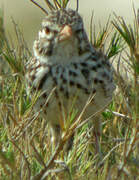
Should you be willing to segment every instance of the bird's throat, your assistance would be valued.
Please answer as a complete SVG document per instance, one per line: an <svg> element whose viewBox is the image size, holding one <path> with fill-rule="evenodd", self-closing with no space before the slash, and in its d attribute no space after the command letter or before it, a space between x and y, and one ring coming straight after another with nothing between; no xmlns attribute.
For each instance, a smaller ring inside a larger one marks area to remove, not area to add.
<svg viewBox="0 0 139 180"><path fill-rule="evenodd" d="M79 56L78 51L78 45L76 41L72 42L74 41L64 41L60 43L59 43L56 48L55 48L53 52L53 56L52 61L55 61L53 62L60 64L58 63L63 64L67 64L71 61L76 57Z"/></svg>

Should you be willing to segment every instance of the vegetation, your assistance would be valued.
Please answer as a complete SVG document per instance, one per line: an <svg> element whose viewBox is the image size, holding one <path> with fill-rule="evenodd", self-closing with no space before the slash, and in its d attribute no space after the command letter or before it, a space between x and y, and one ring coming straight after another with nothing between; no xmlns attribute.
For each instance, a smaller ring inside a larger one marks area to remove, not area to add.
<svg viewBox="0 0 139 180"><path fill-rule="evenodd" d="M75 112L69 117L68 124L64 123L62 138L54 153L51 149L50 133L46 121L39 116L40 112L34 112L33 107L39 94L38 94L30 101L29 97L26 93L26 84L24 79L25 69L25 64L32 55L28 48L23 36L15 22L13 20L17 43L8 40L3 24L3 15L2 10L0 16L0 60L9 67L7 71L0 67L0 179L3 180L38 180L53 179L60 180L62 179L77 180L135 180L139 179L139 103L139 20L137 14L133 8L135 18L134 25L127 25L124 19L115 14L112 21L109 20L105 27L99 29L99 32L94 32L93 15L90 25L90 41L96 48L104 51L113 62L118 59L115 69L115 81L117 85L117 89L112 102L106 110L102 114L102 130L101 143L103 156L98 164L98 159L95 155L95 148L91 133L92 127L87 123L90 121L81 120L81 114L75 122L72 121ZM50 9L65 7L68 5L69 0L54 0L51 4L48 0L44 0ZM75 130L75 136L73 148L68 155L64 153L63 146L72 134ZM48 11L44 10L45 14ZM82 112L85 111L85 107ZM63 161L58 161L60 159Z"/></svg>

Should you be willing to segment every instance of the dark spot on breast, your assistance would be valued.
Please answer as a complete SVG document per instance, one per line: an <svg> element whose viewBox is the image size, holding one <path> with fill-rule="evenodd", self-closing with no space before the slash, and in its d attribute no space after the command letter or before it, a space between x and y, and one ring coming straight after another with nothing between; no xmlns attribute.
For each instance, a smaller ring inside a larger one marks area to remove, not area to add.
<svg viewBox="0 0 139 180"><path fill-rule="evenodd" d="M92 70L96 72L97 71L97 67L96 66L92 66L94 67L91 67L91 71Z"/></svg>
<svg viewBox="0 0 139 180"><path fill-rule="evenodd" d="M71 86L75 85L74 81L70 81L69 83Z"/></svg>
<svg viewBox="0 0 139 180"><path fill-rule="evenodd" d="M78 67L76 63L73 63L74 68L77 69Z"/></svg>
<svg viewBox="0 0 139 180"><path fill-rule="evenodd" d="M77 86L77 88L82 89L82 85L78 83L76 84Z"/></svg>
<svg viewBox="0 0 139 180"><path fill-rule="evenodd" d="M64 84L68 82L67 81L64 77L63 79L63 82Z"/></svg>
<svg viewBox="0 0 139 180"><path fill-rule="evenodd" d="M69 93L70 92L66 91L65 95L68 100L69 97Z"/></svg>
<svg viewBox="0 0 139 180"><path fill-rule="evenodd" d="M84 62L80 63L82 65L80 66L87 67L88 65L88 64Z"/></svg>
<svg viewBox="0 0 139 180"><path fill-rule="evenodd" d="M64 87L62 85L59 90L62 91L64 91Z"/></svg>
<svg viewBox="0 0 139 180"><path fill-rule="evenodd" d="M102 66L103 65L99 64L98 63L97 68L101 68Z"/></svg>
<svg viewBox="0 0 139 180"><path fill-rule="evenodd" d="M99 83L103 84L105 82L103 80L99 80Z"/></svg>
<svg viewBox="0 0 139 180"><path fill-rule="evenodd" d="M96 53L95 51L91 53L93 57L97 54Z"/></svg>
<svg viewBox="0 0 139 180"><path fill-rule="evenodd" d="M84 52L81 48L80 46L78 49L78 53L81 57L82 54L84 54Z"/></svg>
<svg viewBox="0 0 139 180"><path fill-rule="evenodd" d="M96 56L92 56L92 60L95 61L99 60L98 59Z"/></svg>
<svg viewBox="0 0 139 180"><path fill-rule="evenodd" d="M96 77L94 80L95 85L96 84L98 83L98 79Z"/></svg>
<svg viewBox="0 0 139 180"><path fill-rule="evenodd" d="M77 73L73 72L73 76L76 77L77 75Z"/></svg>
<svg viewBox="0 0 139 180"><path fill-rule="evenodd" d="M70 70L69 73L70 76L72 76L76 77L77 75L77 73L73 71Z"/></svg>
<svg viewBox="0 0 139 180"><path fill-rule="evenodd" d="M89 77L89 70L87 69L82 69L81 71L84 77L87 78Z"/></svg>
<svg viewBox="0 0 139 180"><path fill-rule="evenodd" d="M87 88L86 88L84 88L85 94L88 94L89 96L90 92Z"/></svg>

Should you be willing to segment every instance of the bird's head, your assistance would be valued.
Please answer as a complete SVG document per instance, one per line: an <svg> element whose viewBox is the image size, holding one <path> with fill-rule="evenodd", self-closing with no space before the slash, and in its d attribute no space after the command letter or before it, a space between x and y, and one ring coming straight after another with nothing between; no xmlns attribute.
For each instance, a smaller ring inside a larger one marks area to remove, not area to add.
<svg viewBox="0 0 139 180"><path fill-rule="evenodd" d="M39 32L38 36L38 40L35 41L34 46L34 54L37 56L49 57L53 55L62 57L68 57L77 56L84 53L84 52L88 50L89 46L89 42L83 25L83 21L81 17L78 13L79 12L69 9L70 10L61 9L60 10L54 11L53 11L46 16L42 23L42 28Z"/></svg>

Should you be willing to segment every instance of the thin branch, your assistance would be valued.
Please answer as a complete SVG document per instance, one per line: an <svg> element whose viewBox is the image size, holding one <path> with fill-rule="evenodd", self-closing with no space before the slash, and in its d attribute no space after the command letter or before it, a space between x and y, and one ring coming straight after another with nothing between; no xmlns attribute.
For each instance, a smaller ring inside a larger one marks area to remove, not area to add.
<svg viewBox="0 0 139 180"><path fill-rule="evenodd" d="M30 143L35 153L35 156L37 160L40 164L44 166L45 169L46 167L46 166L41 156L34 145L34 144L32 137Z"/></svg>
<svg viewBox="0 0 139 180"><path fill-rule="evenodd" d="M118 112L112 111L111 111L108 109L106 109L106 112L110 112L116 116L128 119L133 119L130 117L125 115Z"/></svg>
<svg viewBox="0 0 139 180"><path fill-rule="evenodd" d="M23 157L27 165L28 171L29 173L28 176L30 180L31 174L30 164L29 161L27 159L26 155L24 153L17 145L13 140L11 140L12 144L17 148Z"/></svg>
<svg viewBox="0 0 139 180"><path fill-rule="evenodd" d="M90 23L90 32L89 30L90 34L90 41L92 45L93 39L92 35L93 33L93 26L92 28L93 24L94 11L92 11L92 13Z"/></svg>
<svg viewBox="0 0 139 180"><path fill-rule="evenodd" d="M59 173L66 170L64 169L66 168L58 168L56 169L51 169L45 172L42 178L41 179L41 180L45 180L48 175L52 173Z"/></svg>
<svg viewBox="0 0 139 180"><path fill-rule="evenodd" d="M46 174L48 170L49 171L52 166L54 162L54 161L59 153L63 147L63 145L65 142L61 140L60 141L58 144L54 153L51 157L47 164L46 163L46 167L41 170L38 174L31 178L31 180L40 180L45 174L45 172Z"/></svg>
<svg viewBox="0 0 139 180"><path fill-rule="evenodd" d="M79 0L77 0L76 12L77 11L78 13L79 7Z"/></svg>
<svg viewBox="0 0 139 180"><path fill-rule="evenodd" d="M49 0L44 0L46 4L46 6L47 4L50 10L55 10L55 8L52 3L49 2Z"/></svg>
<svg viewBox="0 0 139 180"><path fill-rule="evenodd" d="M98 115L100 113L106 108L104 107L107 107L110 102L109 103L98 111L93 114L86 119L77 126L76 129L79 129L80 128L94 117Z"/></svg>
<svg viewBox="0 0 139 180"><path fill-rule="evenodd" d="M29 0L36 5L38 7L47 15L48 15L48 12L41 6L36 2L33 0Z"/></svg>
<svg viewBox="0 0 139 180"><path fill-rule="evenodd" d="M55 5L56 9L61 8L61 5L59 4L57 0L53 0L53 1Z"/></svg>
<svg viewBox="0 0 139 180"><path fill-rule="evenodd" d="M120 143L113 147L106 155L98 165L98 167L103 164L113 151L115 151L116 148L124 144L124 142L120 142Z"/></svg>

